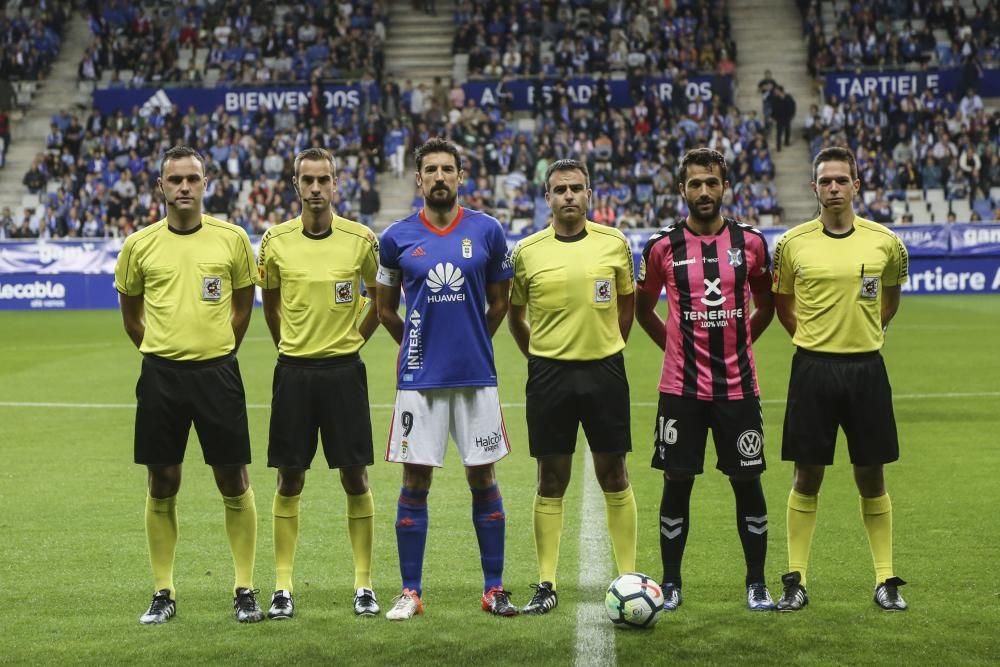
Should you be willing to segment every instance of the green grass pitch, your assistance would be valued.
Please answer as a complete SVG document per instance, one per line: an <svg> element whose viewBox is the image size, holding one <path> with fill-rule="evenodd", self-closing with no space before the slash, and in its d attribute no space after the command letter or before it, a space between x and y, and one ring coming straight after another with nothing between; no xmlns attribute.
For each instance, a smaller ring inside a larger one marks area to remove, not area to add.
<svg viewBox="0 0 1000 667"><path fill-rule="evenodd" d="M600 601L601 592L578 589L578 550L584 475L581 454L569 492L559 575L560 607L546 617L493 618L477 609L481 579L467 487L453 449L430 494L430 537L425 562L425 615L406 623L355 619L351 611L352 579L343 494L336 476L319 461L307 478L296 570L297 617L292 622L238 626L231 611L232 566L223 528L223 509L193 434L179 502L180 540L177 556L178 617L163 627L142 627L136 621L152 595L143 528L144 470L131 463L134 389L140 358L124 335L117 312L3 313L0 325L0 663L57 664L91 663L266 664L572 664L578 655L577 602ZM752 614L743 609L743 568L729 484L714 468L712 448L693 497L692 529L685 561L685 605L649 632L610 632L618 664L726 663L861 664L1000 663L1000 578L997 573L1000 448L1000 300L990 297L905 297L884 351L895 391L903 458L886 470L895 510L895 563L912 609L902 614L883 614L872 605L873 570L843 441L822 492L810 571L810 606L798 615ZM527 453L523 403L526 365L504 326L495 339L500 386L513 453L497 467L508 517L506 582L516 603L525 604L536 575L531 520L535 465ZM629 466L639 506L639 570L660 577L657 516L662 481L648 465L661 354L636 326L626 352L632 390L634 450ZM381 330L363 352L369 374L377 457L369 475L376 501L375 585L384 608L400 586L393 527L401 470L381 460L393 394L394 344ZM780 460L780 430L792 344L776 320L755 348L763 397L769 471L763 476L771 520L768 578L775 596L786 565L785 510L792 466ZM275 474L264 466L273 348L258 310L240 356L248 397L255 461L250 471L260 516L256 583L266 604L273 586L270 513ZM57 407L15 403L88 404Z"/></svg>

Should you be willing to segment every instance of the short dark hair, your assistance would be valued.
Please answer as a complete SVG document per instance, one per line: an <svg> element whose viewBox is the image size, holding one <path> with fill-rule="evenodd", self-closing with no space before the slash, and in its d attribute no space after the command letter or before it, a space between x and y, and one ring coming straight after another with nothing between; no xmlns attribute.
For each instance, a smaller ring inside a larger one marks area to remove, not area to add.
<svg viewBox="0 0 1000 667"><path fill-rule="evenodd" d="M813 161L812 170L812 178L815 182L819 164L824 162L839 161L848 163L852 180L858 180L857 162L853 153L848 147L830 147L822 150L817 154Z"/></svg>
<svg viewBox="0 0 1000 667"><path fill-rule="evenodd" d="M687 171L688 165L695 165L704 167L711 169L711 165L718 165L723 182L727 180L728 170L728 166L724 156L719 152L709 148L697 148L689 151L685 154L681 162L679 173L680 179L682 183L686 182Z"/></svg>
<svg viewBox="0 0 1000 667"><path fill-rule="evenodd" d="M423 159L429 154L442 152L447 153L453 156L457 169L462 171L462 162L460 152L455 144L441 137L435 137L430 139L415 151L415 159L418 172L422 167Z"/></svg>
<svg viewBox="0 0 1000 667"><path fill-rule="evenodd" d="M550 164L546 172L544 181L545 191L549 191L549 180L552 174L561 171L579 171L584 175L586 186L589 190L590 186L589 172L585 163L574 159L559 159Z"/></svg>
<svg viewBox="0 0 1000 667"><path fill-rule="evenodd" d="M196 150L186 145L178 145L166 150L160 163L160 172L162 175L166 163L170 160L175 160L188 157L192 157L199 161L202 167L203 173L206 173L206 165L204 157Z"/></svg>
<svg viewBox="0 0 1000 667"><path fill-rule="evenodd" d="M301 163L306 160L315 161L325 161L329 163L332 177L336 177L336 164L334 156L326 149L319 147L315 147L305 149L297 154L294 160L294 175L298 179Z"/></svg>

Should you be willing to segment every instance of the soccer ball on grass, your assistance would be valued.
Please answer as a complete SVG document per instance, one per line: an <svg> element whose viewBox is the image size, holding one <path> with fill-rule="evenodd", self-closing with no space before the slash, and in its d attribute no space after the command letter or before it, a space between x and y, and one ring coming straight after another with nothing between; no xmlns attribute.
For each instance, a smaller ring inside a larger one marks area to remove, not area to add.
<svg viewBox="0 0 1000 667"><path fill-rule="evenodd" d="M664 600L660 585L654 580L646 575L638 573L626 573L613 580L608 588L605 600L605 606L609 617L616 627L629 628L649 628L655 625L662 610Z"/></svg>

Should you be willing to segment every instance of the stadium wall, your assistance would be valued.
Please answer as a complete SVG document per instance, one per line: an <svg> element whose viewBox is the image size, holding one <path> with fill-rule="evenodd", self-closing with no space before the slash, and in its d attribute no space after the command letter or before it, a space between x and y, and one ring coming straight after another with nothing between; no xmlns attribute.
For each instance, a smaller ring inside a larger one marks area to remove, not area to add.
<svg viewBox="0 0 1000 667"><path fill-rule="evenodd" d="M44 240L0 242L0 310L37 310L118 308L118 301L113 282L114 267L123 239L96 240ZM893 230L903 239L910 253L910 281L904 288L905 292L917 294L968 294L983 293L1000 294L1000 225L954 224L898 227ZM652 230L623 230L631 245L637 267L642 249ZM786 230L782 229L765 229L764 233L771 249ZM512 245L520 238L511 236L507 241ZM255 250L259 239L254 239Z"/></svg>

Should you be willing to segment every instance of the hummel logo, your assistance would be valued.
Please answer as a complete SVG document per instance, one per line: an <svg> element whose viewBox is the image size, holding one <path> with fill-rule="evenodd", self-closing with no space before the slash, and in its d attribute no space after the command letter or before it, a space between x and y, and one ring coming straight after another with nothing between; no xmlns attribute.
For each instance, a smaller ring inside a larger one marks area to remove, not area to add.
<svg viewBox="0 0 1000 667"><path fill-rule="evenodd" d="M426 281L432 292L436 293L446 286L453 292L459 291L464 286L464 276L459 268L449 262L447 263L438 263L428 274Z"/></svg>
<svg viewBox="0 0 1000 667"><path fill-rule="evenodd" d="M426 253L422 247L423 246L418 246L411 254L411 256L417 257L421 257L426 255Z"/></svg>

